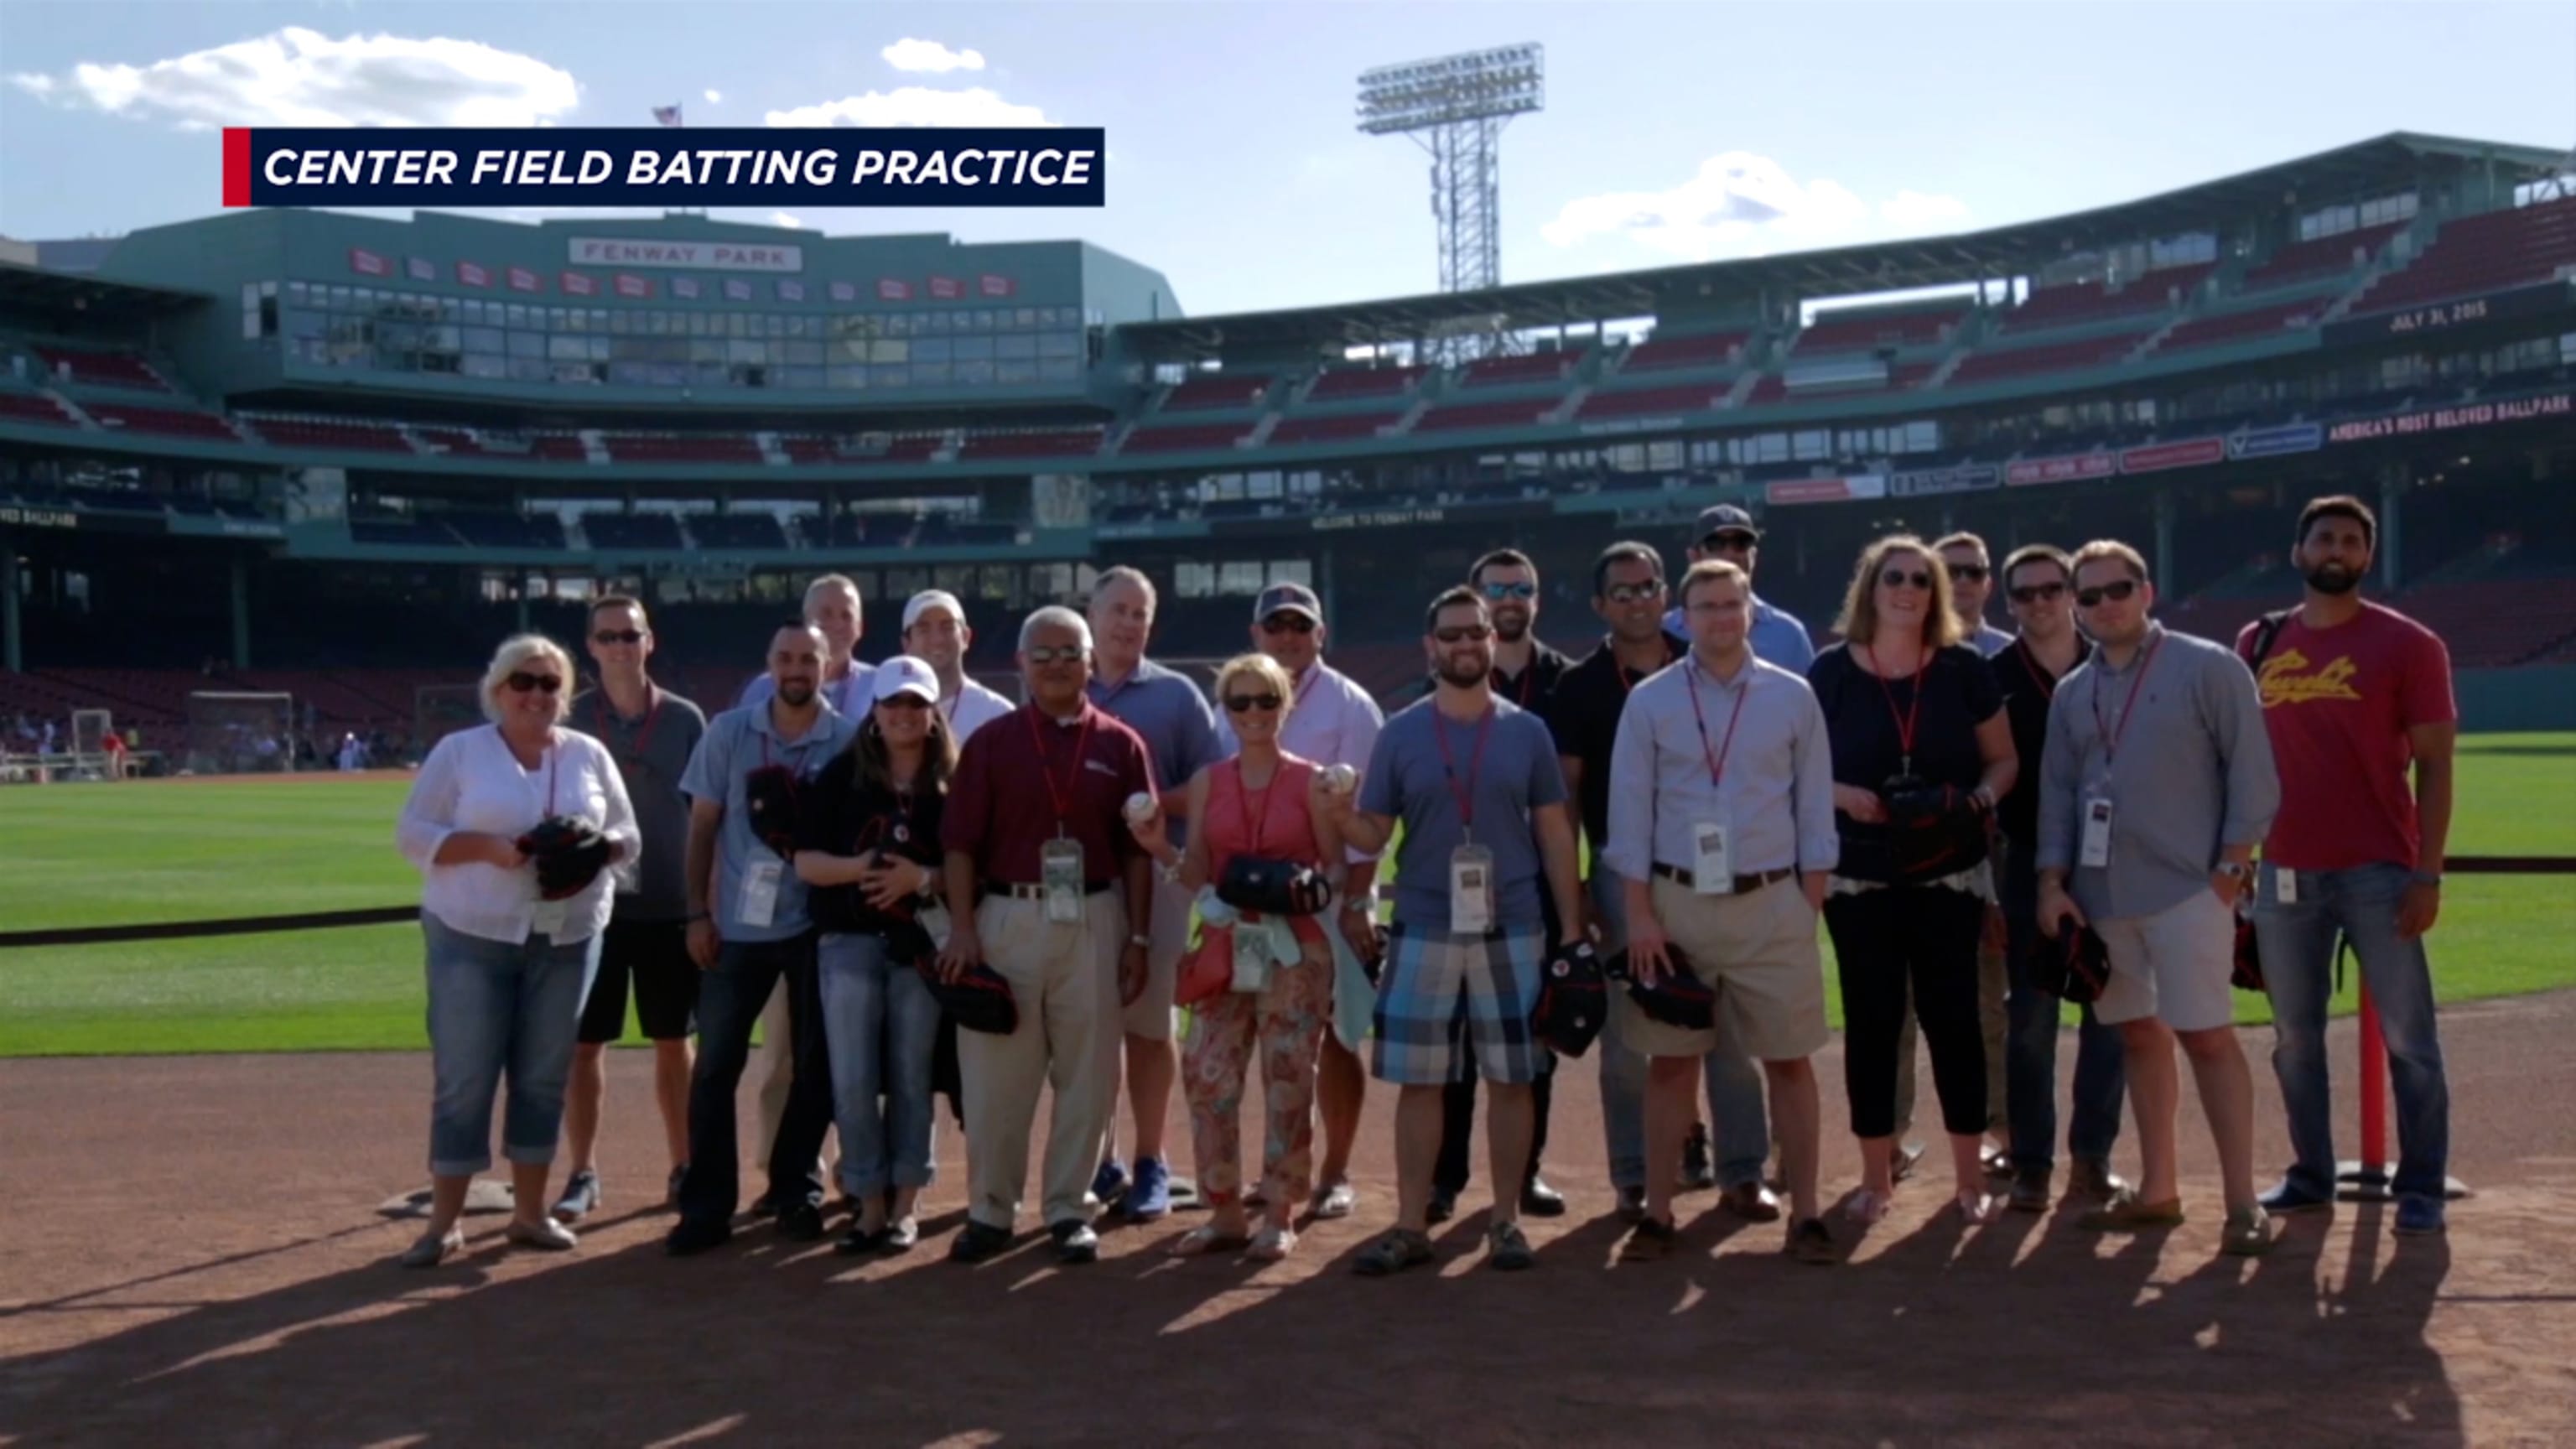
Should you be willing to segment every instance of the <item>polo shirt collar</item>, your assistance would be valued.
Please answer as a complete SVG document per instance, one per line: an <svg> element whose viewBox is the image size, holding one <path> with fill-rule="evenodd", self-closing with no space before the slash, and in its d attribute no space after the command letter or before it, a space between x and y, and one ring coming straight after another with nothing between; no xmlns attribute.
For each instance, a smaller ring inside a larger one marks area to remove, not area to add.
<svg viewBox="0 0 2576 1449"><path fill-rule="evenodd" d="M2114 666L2109 662L2104 646L2096 641L2087 660L2099 671L2108 674L2124 674L2135 667L2160 645L2168 633L2160 621L2151 618L2147 629L2126 666Z"/></svg>

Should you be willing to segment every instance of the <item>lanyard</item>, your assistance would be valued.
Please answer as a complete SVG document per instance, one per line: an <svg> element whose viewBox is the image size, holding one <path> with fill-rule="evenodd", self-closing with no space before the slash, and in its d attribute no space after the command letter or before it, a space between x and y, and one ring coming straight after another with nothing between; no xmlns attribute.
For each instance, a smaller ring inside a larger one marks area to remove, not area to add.
<svg viewBox="0 0 2576 1449"><path fill-rule="evenodd" d="M1522 673L1513 692L1515 704L1524 708L1528 706L1535 679L1541 662L1534 649L1531 660ZM1505 679L1498 667L1493 673L1492 682L1498 685Z"/></svg>
<svg viewBox="0 0 2576 1449"><path fill-rule="evenodd" d="M1623 696L1630 694L1637 683L1647 676L1641 675L1632 677L1624 664L1619 661L1613 651L1612 662L1615 674L1622 687ZM1670 664L1676 656L1667 636L1666 641L1666 665Z"/></svg>
<svg viewBox="0 0 2576 1449"><path fill-rule="evenodd" d="M1753 680L1748 675L1739 686L1722 744L1711 754L1708 733L1699 698L1697 683L1700 673L1695 664L1686 664L1686 690L1690 699L1702 749L1713 790L1721 786L1725 763L1731 752L1732 739ZM1712 687L1724 689L1712 676L1710 680Z"/></svg>
<svg viewBox="0 0 2576 1449"><path fill-rule="evenodd" d="M2160 635L2141 660L2128 692L2115 730L2102 714L2101 672L2094 672L2091 705L2104 748L2106 770L2115 760L2118 746L2133 715L2138 694L2160 648L2163 639Z"/></svg>
<svg viewBox="0 0 2576 1449"><path fill-rule="evenodd" d="M1900 713L1897 709L1892 688L1886 676L1878 671L1874 651L1867 646L1862 646L1871 672L1880 685L1898 730L1901 757L1900 776L1912 776L1911 757L1919 723L1919 712L1924 692L1923 681L1932 661L1926 656L1911 677L1913 684L1912 697L1906 710Z"/></svg>
<svg viewBox="0 0 2576 1449"><path fill-rule="evenodd" d="M1472 830L1473 794L1490 728L1496 712L1491 703L1479 719L1466 781L1462 787L1456 773L1454 755L1447 738L1446 721L1435 708L1432 715L1432 724L1450 791L1459 810L1463 834Z"/></svg>
<svg viewBox="0 0 2576 1449"><path fill-rule="evenodd" d="M1086 706L1064 788L1060 790L1049 762L1045 735L1040 730L1037 709L1027 710L1026 717L1033 744L1037 750L1037 764L1055 813L1059 838L1064 834L1070 810L1069 795L1078 789L1082 764L1098 711Z"/></svg>
<svg viewBox="0 0 2576 1449"><path fill-rule="evenodd" d="M2043 697L2052 700L2059 677L2050 673L2029 647L2026 638L2016 637L2015 646L2030 677L2041 684Z"/></svg>
<svg viewBox="0 0 2576 1449"><path fill-rule="evenodd" d="M665 698L664 693L648 683L648 709L626 755L619 757L621 768L632 773L644 764L649 755L649 748ZM613 736L617 731L611 726L623 726L626 722L623 716L619 715L603 687L598 696L603 738Z"/></svg>
<svg viewBox="0 0 2576 1449"><path fill-rule="evenodd" d="M1245 817L1250 824L1249 838L1243 849L1244 853L1258 855L1262 853L1262 841L1270 811L1281 776L1287 772L1287 761L1284 755L1274 767L1272 778L1261 790L1261 807L1259 815L1253 815L1251 807L1251 791L1244 778L1240 757L1233 761L1233 776Z"/></svg>

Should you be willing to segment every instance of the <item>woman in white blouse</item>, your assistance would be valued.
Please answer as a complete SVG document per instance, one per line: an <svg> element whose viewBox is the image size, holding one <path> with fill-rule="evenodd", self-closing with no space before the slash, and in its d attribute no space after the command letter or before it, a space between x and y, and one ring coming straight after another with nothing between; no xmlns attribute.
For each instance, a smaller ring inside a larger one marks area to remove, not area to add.
<svg viewBox="0 0 2576 1449"><path fill-rule="evenodd" d="M430 1138L433 1197L428 1231L399 1260L407 1267L433 1267L464 1246L459 1218L472 1177L489 1166L492 1109L500 1078L509 1077L502 1152L511 1164L515 1207L506 1236L511 1243L546 1250L569 1249L575 1237L546 1214L547 1180L557 1144L580 1009L596 967L600 933L612 913L614 883L603 863L631 863L637 854L637 822L610 751L591 736L561 728L575 680L570 657L549 639L527 634L502 643L483 679L482 698L490 726L459 731L442 739L423 763L399 821L399 848L425 876L422 914L435 1086ZM590 827L573 867L558 862L546 871L560 893L586 869L596 873L572 893L545 900L540 868L520 843L543 821L569 818Z"/></svg>

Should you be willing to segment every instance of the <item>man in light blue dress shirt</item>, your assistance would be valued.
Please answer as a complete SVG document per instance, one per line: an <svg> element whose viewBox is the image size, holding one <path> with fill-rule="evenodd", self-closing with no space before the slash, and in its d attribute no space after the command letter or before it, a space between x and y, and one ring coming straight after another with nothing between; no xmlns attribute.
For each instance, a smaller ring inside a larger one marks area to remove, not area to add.
<svg viewBox="0 0 2576 1449"><path fill-rule="evenodd" d="M1736 504L1720 504L1701 511L1686 554L1692 565L1712 558L1734 563L1750 578L1754 578L1762 534L1747 511ZM1756 657L1803 676L1814 660L1817 651L1806 626L1794 616L1754 595L1749 640ZM1683 609L1677 604L1666 613L1662 624L1667 633L1686 638L1689 632Z"/></svg>

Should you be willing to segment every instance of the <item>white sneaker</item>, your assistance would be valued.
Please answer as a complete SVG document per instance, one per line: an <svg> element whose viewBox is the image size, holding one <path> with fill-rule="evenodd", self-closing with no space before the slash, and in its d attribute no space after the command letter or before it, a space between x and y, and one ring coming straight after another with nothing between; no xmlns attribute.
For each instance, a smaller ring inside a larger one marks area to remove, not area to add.
<svg viewBox="0 0 2576 1449"><path fill-rule="evenodd" d="M513 1219L506 1232L506 1238L512 1244L542 1251L566 1251L575 1247L579 1239L568 1229L550 1217L529 1223Z"/></svg>

